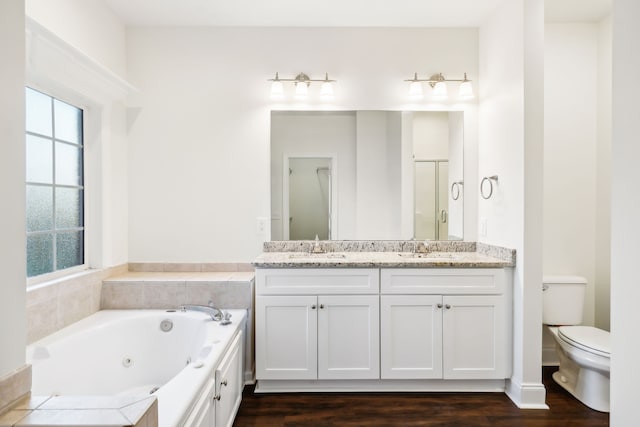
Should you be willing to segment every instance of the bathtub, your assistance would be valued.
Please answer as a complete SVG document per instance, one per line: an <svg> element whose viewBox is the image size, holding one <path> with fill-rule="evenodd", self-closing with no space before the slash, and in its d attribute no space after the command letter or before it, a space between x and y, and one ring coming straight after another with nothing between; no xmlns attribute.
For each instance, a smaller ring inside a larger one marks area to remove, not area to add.
<svg viewBox="0 0 640 427"><path fill-rule="evenodd" d="M232 315L232 324L224 326L202 313L190 311L185 312L170 310L105 310L96 313L32 344L27 347L27 361L32 364L32 395L143 396L155 395L158 400L159 427L171 427L182 426L231 341L244 327L246 312L242 310L228 310Z"/></svg>

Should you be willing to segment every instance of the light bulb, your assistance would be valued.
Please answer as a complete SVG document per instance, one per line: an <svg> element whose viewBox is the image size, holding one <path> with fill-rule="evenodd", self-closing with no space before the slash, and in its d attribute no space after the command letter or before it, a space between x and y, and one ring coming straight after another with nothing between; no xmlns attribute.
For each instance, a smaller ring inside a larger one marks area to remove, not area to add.
<svg viewBox="0 0 640 427"><path fill-rule="evenodd" d="M327 81L326 81L322 83L320 91L320 96L323 98L332 98L334 95L333 86L331 82Z"/></svg>
<svg viewBox="0 0 640 427"><path fill-rule="evenodd" d="M418 81L413 81L410 83L409 90L409 97L412 99L422 99L423 97L423 92L422 83Z"/></svg>
<svg viewBox="0 0 640 427"><path fill-rule="evenodd" d="M271 98L276 99L280 99L284 98L284 89L283 84L280 80L276 80L272 82L271 89Z"/></svg>
<svg viewBox="0 0 640 427"><path fill-rule="evenodd" d="M448 96L447 92L447 88L445 82L443 81L439 81L434 85L433 92L433 96L432 96L434 100L446 100Z"/></svg>
<svg viewBox="0 0 640 427"><path fill-rule="evenodd" d="M472 85L470 81L466 80L465 80L460 84L459 91L459 98L464 100L473 99L474 97Z"/></svg>
<svg viewBox="0 0 640 427"><path fill-rule="evenodd" d="M307 82L296 82L295 87L295 93L296 97L301 98L306 98L308 94Z"/></svg>

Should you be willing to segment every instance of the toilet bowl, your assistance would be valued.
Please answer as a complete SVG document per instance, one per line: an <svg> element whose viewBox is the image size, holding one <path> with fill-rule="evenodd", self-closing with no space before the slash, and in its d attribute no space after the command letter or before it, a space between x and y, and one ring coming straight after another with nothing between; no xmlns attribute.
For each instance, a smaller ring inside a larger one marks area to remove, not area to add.
<svg viewBox="0 0 640 427"><path fill-rule="evenodd" d="M553 374L553 379L562 387L587 406L600 412L609 412L610 358L609 332L591 326L581 326L583 305L586 282L585 278L570 276L572 277L545 277L543 285L543 319L555 341L559 362L559 370Z"/></svg>
<svg viewBox="0 0 640 427"><path fill-rule="evenodd" d="M553 379L561 386L588 407L601 412L609 412L610 357L609 348L609 332L586 326L568 326L556 327L550 326L549 330L556 341L556 347L560 362L559 370L553 374Z"/></svg>

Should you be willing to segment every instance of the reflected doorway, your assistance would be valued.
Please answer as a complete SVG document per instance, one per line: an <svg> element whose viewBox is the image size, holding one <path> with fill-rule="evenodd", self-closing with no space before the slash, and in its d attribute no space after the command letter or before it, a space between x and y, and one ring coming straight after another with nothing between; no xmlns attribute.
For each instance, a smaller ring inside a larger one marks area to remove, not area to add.
<svg viewBox="0 0 640 427"><path fill-rule="evenodd" d="M332 233L333 188L332 157L287 157L287 179L288 191L285 187L284 195L287 195L284 208L288 219L288 227L285 227L285 240L313 240L317 235L320 240L330 240Z"/></svg>

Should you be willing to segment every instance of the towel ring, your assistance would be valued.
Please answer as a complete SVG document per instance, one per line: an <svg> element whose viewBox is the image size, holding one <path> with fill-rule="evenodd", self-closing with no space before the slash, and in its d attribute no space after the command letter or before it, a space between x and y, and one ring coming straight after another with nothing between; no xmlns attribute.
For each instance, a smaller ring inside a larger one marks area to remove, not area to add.
<svg viewBox="0 0 640 427"><path fill-rule="evenodd" d="M480 189L481 195L484 199L488 199L492 197L493 191L493 184L494 180L497 184L498 178L497 174L492 176L486 177L485 176L482 180L480 185ZM486 194L485 187L485 182L489 183L489 187L488 194Z"/></svg>
<svg viewBox="0 0 640 427"><path fill-rule="evenodd" d="M451 188L451 196L454 201L458 200L461 192L461 188L463 185L463 181L457 181L452 183Z"/></svg>

